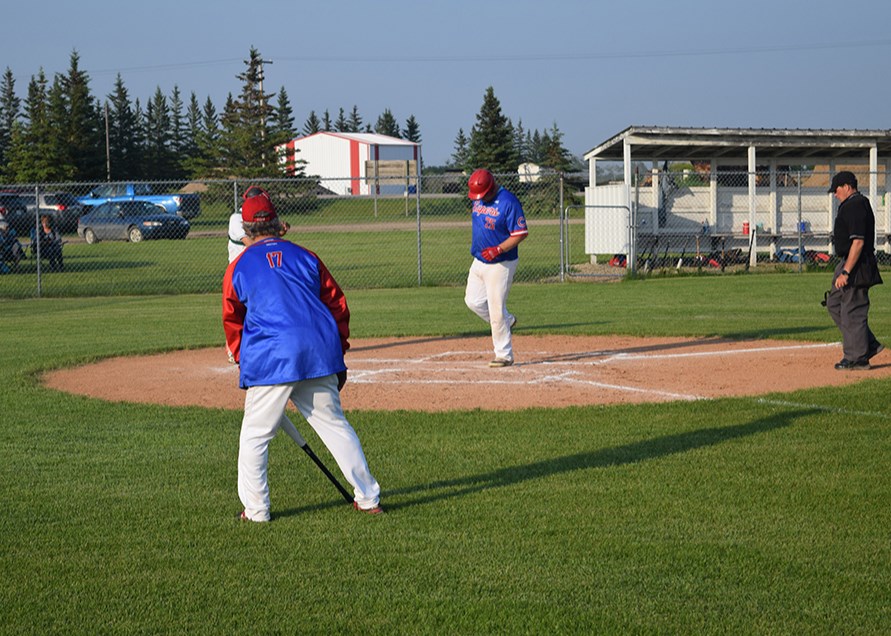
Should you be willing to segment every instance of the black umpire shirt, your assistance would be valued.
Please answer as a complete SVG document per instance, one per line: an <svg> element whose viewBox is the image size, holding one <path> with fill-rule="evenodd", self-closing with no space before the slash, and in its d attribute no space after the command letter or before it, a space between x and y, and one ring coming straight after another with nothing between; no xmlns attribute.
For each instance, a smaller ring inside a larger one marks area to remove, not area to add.
<svg viewBox="0 0 891 636"><path fill-rule="evenodd" d="M836 254L841 258L846 258L851 248L852 239L864 239L864 245L860 258L860 263L870 254L874 253L875 227L875 219L869 200L859 192L855 192L840 204L834 226L832 239Z"/></svg>

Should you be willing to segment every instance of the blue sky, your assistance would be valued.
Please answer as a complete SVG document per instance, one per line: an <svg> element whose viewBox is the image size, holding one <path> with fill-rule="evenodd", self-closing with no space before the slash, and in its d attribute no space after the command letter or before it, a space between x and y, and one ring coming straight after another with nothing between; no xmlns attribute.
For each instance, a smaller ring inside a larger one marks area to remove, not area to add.
<svg viewBox="0 0 891 636"><path fill-rule="evenodd" d="M7 3L0 47L0 68L13 70L18 95L24 98L30 78L42 68L50 76L67 71L72 50L77 50L95 96L106 96L119 72L131 96L145 103L159 86L167 96L176 84L186 99L194 91L202 104L209 96L220 111L229 92L236 95L251 45L267 59L266 91L287 90L299 129L311 110L350 111L355 104L366 122L372 123L388 107L401 125L413 114L420 124L425 163L434 166L448 161L459 127L469 134L487 87L492 85L506 115L529 130L560 127L567 148L578 156L631 125L811 128L891 128L891 3L886 0L749 0L745 2L672 0L626 0L478 1L381 0L212 2L157 0L148 4L117 0L48 1Z"/></svg>

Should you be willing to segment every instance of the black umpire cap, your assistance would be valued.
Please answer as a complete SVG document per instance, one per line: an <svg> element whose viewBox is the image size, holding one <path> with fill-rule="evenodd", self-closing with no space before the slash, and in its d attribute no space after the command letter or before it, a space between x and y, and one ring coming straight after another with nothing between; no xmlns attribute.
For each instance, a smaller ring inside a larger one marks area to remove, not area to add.
<svg viewBox="0 0 891 636"><path fill-rule="evenodd" d="M857 180L855 175L849 171L841 171L832 178L828 193L834 193L838 187L845 185L850 185L853 189L857 190Z"/></svg>

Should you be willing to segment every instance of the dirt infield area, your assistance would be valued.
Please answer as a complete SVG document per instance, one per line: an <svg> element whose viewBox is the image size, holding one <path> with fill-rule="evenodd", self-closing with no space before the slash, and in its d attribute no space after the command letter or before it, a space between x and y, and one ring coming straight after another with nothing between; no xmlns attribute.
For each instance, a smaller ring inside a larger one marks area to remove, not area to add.
<svg viewBox="0 0 891 636"><path fill-rule="evenodd" d="M514 336L515 366L492 370L486 365L492 357L490 338L425 337L354 340L347 357L349 380L341 395L345 410L393 410L438 411L461 409L510 410L537 407L686 400L783 392L812 387L850 384L864 379L891 376L891 353L878 354L870 371L836 371L833 366L841 357L841 345L782 341L733 341L714 339L548 336ZM211 349L179 351L158 355L114 358L75 368L50 372L42 380L51 388L113 401L242 409L244 394L238 387L237 367L229 364L223 346Z"/></svg>

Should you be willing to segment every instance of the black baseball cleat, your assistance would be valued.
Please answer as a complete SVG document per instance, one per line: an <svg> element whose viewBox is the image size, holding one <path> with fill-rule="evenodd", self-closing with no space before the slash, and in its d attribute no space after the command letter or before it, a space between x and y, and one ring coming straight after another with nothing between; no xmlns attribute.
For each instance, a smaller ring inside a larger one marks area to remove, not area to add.
<svg viewBox="0 0 891 636"><path fill-rule="evenodd" d="M835 369L840 371L857 370L870 370L870 365L867 360L854 361L843 359L835 365Z"/></svg>
<svg viewBox="0 0 891 636"><path fill-rule="evenodd" d="M875 347L870 349L867 355L867 360L870 360L879 353L883 351L885 348L881 343L877 342L876 343Z"/></svg>

